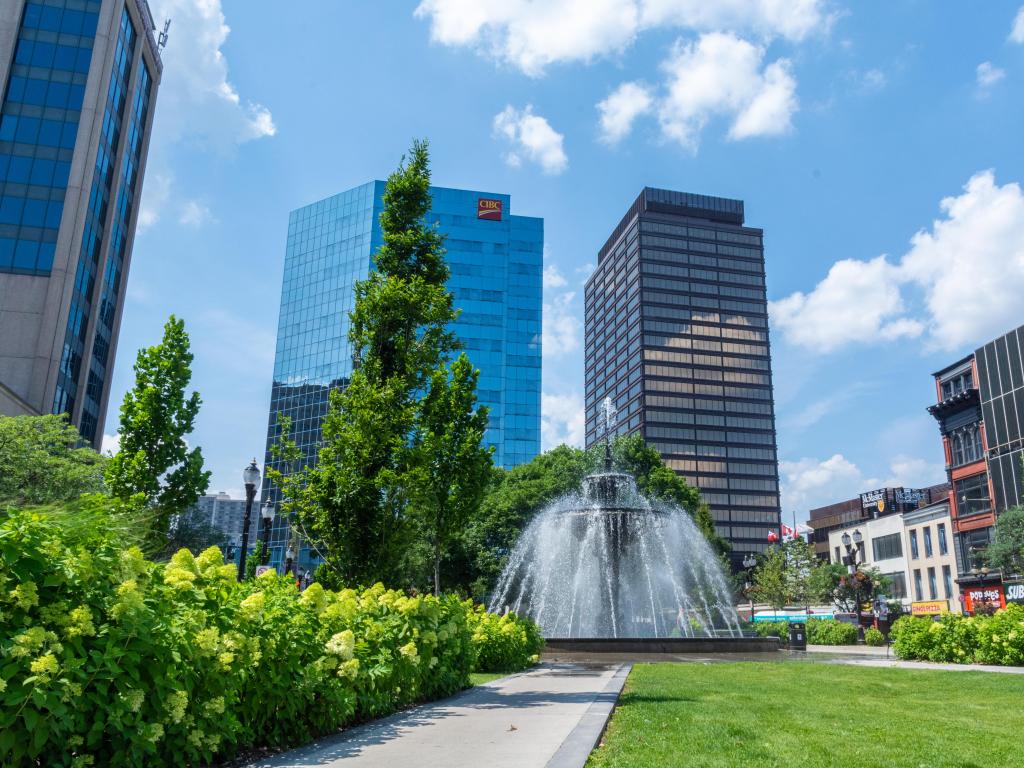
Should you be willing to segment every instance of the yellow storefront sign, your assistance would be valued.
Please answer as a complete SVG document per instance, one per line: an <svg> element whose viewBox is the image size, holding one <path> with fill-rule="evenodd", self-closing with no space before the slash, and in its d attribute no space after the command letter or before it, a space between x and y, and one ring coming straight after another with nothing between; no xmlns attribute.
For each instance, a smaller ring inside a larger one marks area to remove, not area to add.
<svg viewBox="0 0 1024 768"><path fill-rule="evenodd" d="M913 616L936 615L948 612L948 601L942 600L940 601L931 601L913 602L911 605L911 612Z"/></svg>

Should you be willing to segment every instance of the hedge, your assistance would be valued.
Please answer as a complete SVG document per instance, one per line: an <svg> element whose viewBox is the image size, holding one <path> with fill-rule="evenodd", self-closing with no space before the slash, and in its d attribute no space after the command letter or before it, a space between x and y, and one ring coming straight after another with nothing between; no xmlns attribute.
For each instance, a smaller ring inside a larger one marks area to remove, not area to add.
<svg viewBox="0 0 1024 768"><path fill-rule="evenodd" d="M807 638L809 644L818 645L855 645L857 641L857 628L851 624L833 619L812 619L807 622Z"/></svg>
<svg viewBox="0 0 1024 768"><path fill-rule="evenodd" d="M990 616L982 615L969 617L956 614L946 614L937 620L924 617L904 616L894 623L890 636L896 655L903 659L918 659L939 662L970 663L1015 666L1024 665L1024 606L1012 604Z"/></svg>
<svg viewBox="0 0 1024 768"><path fill-rule="evenodd" d="M240 584L215 547L196 557L182 549L164 566L147 561L136 547L124 551L100 532L69 533L39 513L15 511L0 522L0 765L70 766L192 765L228 758L245 748L290 746L333 731L353 720L379 716L419 701L449 695L465 687L475 659L507 669L529 663L540 649L535 626L515 617L486 617L455 597L410 596L378 586L332 592L315 583L300 594L291 580L269 574Z"/></svg>

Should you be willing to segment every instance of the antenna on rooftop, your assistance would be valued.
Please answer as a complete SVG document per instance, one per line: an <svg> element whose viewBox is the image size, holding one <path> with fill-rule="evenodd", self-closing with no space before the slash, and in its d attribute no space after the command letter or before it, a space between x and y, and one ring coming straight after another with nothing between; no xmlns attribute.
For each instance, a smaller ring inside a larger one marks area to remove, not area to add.
<svg viewBox="0 0 1024 768"><path fill-rule="evenodd" d="M157 49L159 53L167 45L169 28L171 24L171 20L169 17L165 22L163 29L158 36Z"/></svg>

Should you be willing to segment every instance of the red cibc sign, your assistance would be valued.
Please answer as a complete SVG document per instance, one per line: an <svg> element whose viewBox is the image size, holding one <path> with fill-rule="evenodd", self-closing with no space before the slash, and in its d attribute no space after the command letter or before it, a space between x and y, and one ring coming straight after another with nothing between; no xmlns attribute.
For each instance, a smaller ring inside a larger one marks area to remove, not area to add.
<svg viewBox="0 0 1024 768"><path fill-rule="evenodd" d="M480 219L500 221L502 217L502 200L498 199L479 198L478 203L477 218Z"/></svg>

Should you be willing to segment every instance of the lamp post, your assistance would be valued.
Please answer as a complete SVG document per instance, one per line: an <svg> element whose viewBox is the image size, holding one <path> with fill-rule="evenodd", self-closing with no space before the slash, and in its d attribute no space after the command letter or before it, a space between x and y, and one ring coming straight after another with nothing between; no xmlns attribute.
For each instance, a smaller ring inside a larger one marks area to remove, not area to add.
<svg viewBox="0 0 1024 768"><path fill-rule="evenodd" d="M849 576L853 582L853 587L856 605L856 616L858 641L863 643L864 637L863 628L861 624L861 605L860 582L856 577L858 567L864 563L860 547L863 541L863 536L857 528L851 536L848 532L844 532L841 538L842 543L847 553L843 560L847 567Z"/></svg>
<svg viewBox="0 0 1024 768"><path fill-rule="evenodd" d="M752 580L753 570L757 563L756 557L753 553L749 553L741 563L746 570L746 577L745 588L750 604L750 621L753 622L754 618L754 603L752 595L752 591L753 585Z"/></svg>
<svg viewBox="0 0 1024 768"><path fill-rule="evenodd" d="M285 563L284 574L287 575L292 569L293 562L295 555L295 550L290 542L286 551L286 559Z"/></svg>
<svg viewBox="0 0 1024 768"><path fill-rule="evenodd" d="M237 580L241 582L244 578L252 505L260 478L260 471L255 459L243 471L243 481L246 492L246 504L244 516Z"/></svg>
<svg viewBox="0 0 1024 768"><path fill-rule="evenodd" d="M268 500L263 506L261 512L263 523L263 547L261 561L261 565L266 565L269 560L269 543L271 527L275 514L275 506Z"/></svg>

